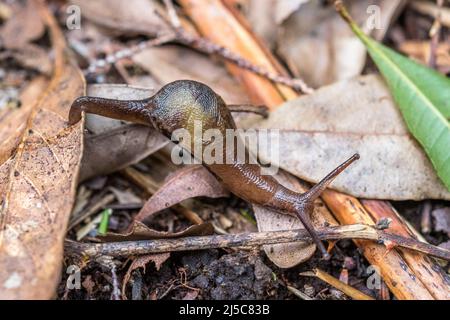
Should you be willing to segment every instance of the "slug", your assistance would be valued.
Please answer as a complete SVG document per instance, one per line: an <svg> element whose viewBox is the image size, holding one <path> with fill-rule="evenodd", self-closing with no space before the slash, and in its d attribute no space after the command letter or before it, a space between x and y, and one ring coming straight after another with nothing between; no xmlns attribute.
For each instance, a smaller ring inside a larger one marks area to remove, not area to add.
<svg viewBox="0 0 450 320"><path fill-rule="evenodd" d="M227 129L237 129L229 109L221 97L205 84L189 80L178 80L164 86L152 97L141 100L118 100L84 96L76 99L72 104L69 115L69 124L75 124L80 120L82 111L112 118L152 126L158 130L170 139L175 130L184 128L193 133L195 123L201 123L203 131L210 129L215 129L225 136ZM272 175L261 175L261 166L257 163L250 163L237 161L236 151L230 152L223 143L223 155L231 156L232 162L223 163L203 164L228 190L237 196L251 203L261 205L282 213L296 215L310 234L325 259L330 259L329 254L315 232L310 220L310 216L314 207L313 202L332 181L338 175L354 161L359 159L359 155L355 154L336 168L311 189L307 192L301 194L293 191L278 183ZM181 147L192 154L194 149L194 140L189 143L181 143ZM204 148L210 141L200 141ZM248 108L244 108L244 112L253 111ZM238 112L238 107L233 109Z"/></svg>

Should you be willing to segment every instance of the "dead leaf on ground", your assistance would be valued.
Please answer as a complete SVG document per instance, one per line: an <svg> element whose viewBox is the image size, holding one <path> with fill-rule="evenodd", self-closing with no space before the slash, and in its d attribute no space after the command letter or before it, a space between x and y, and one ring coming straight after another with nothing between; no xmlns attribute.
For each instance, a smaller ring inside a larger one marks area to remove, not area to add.
<svg viewBox="0 0 450 320"><path fill-rule="evenodd" d="M15 11L11 16L11 18L6 21L0 29L0 38L3 46L10 49L15 48L19 48L28 43L39 38L44 34L45 28L44 22L38 12L35 1L26 1L24 6L19 6L13 11Z"/></svg>
<svg viewBox="0 0 450 320"><path fill-rule="evenodd" d="M266 0L264 1L253 0L244 2L247 6L244 10L253 31L260 37L261 37L270 48L274 48L276 42L277 32L277 25L281 24L304 4L311 0Z"/></svg>
<svg viewBox="0 0 450 320"><path fill-rule="evenodd" d="M288 243L263 246L264 251L272 262L280 268L290 268L309 259L314 253L316 248L315 244L303 242ZM303 225L297 217L279 213L258 205L253 205L258 228L260 232L281 230L304 229ZM333 222L337 225L331 214L321 201L317 200L315 203L315 208L311 220L315 227L323 227L326 222ZM302 193L307 190L299 181L292 176L287 174L281 170L275 177L278 182L292 190Z"/></svg>
<svg viewBox="0 0 450 320"><path fill-rule="evenodd" d="M152 197L148 200L135 218L138 221L143 221L151 216L155 213L179 203L184 200L196 197L203 196L213 198L225 197L230 194L209 171L200 165L191 165L182 168L169 175L164 183Z"/></svg>
<svg viewBox="0 0 450 320"><path fill-rule="evenodd" d="M174 232L158 231L150 228L144 224L138 221L134 221L130 231L126 233L121 234L117 233L107 233L106 235L97 237L102 241L105 242L139 241L141 240L164 239L168 239L185 237L192 236L200 236L211 235L215 232L213 226L209 223L205 223L191 226L179 232Z"/></svg>
<svg viewBox="0 0 450 320"><path fill-rule="evenodd" d="M399 50L403 52L412 58L422 63L427 65L430 59L431 46L429 41L405 41L399 45ZM436 53L436 61L437 69L444 74L450 73L450 43L442 42L437 46Z"/></svg>
<svg viewBox="0 0 450 320"><path fill-rule="evenodd" d="M39 11L50 30L51 38L55 54L54 75L48 87L30 110L26 120L27 126L21 133L18 146L10 158L0 164L0 198L2 204L0 214L0 297L4 299L48 299L54 295L61 269L65 232L75 195L77 178L82 150L82 122L69 128L66 121L70 105L73 100L84 93L84 83L82 75L78 69L68 58L65 53L66 48L63 36L56 22L44 3L37 2L39 6Z"/></svg>
<svg viewBox="0 0 450 320"><path fill-rule="evenodd" d="M450 237L450 208L448 207L442 207L444 208L439 208L432 211L432 215L434 219L434 230L439 232L440 231L444 232L445 233Z"/></svg>
<svg viewBox="0 0 450 320"><path fill-rule="evenodd" d="M47 50L37 45L29 43L27 43L18 48L8 49L4 56L5 57L11 57L16 61L22 66L39 72L46 75L50 75L52 70L52 64L47 52Z"/></svg>
<svg viewBox="0 0 450 320"><path fill-rule="evenodd" d="M429 160L417 142L410 136L399 111L393 102L389 91L380 77L371 75L344 81L319 89L314 93L286 103L270 115L269 119L246 125L256 128L271 129L279 129L279 132L270 130L272 138L278 134L278 139L271 138L273 143L277 144L279 157L272 159L263 147L258 155L266 162L270 162L301 178L316 183L338 165L358 151L362 158L346 170L333 182L332 188L361 198L402 200L441 199L450 199L450 193L438 178Z"/></svg>
<svg viewBox="0 0 450 320"><path fill-rule="evenodd" d="M128 123L95 115L87 114L86 121L85 148L80 175L80 182L97 175L104 175L121 169L130 165L138 162L168 144L169 140L151 127ZM88 95L93 96L123 100L134 99L143 99L151 96L154 92L153 90L123 85L117 85L109 84L107 85L90 85L88 88Z"/></svg>
<svg viewBox="0 0 450 320"><path fill-rule="evenodd" d="M80 7L82 16L102 26L113 30L122 32L128 35L132 33L142 34L150 36L156 36L166 28L166 24L154 11L158 9L162 13L161 7L156 1L142 0L98 0L94 1L88 0L70 0L71 3Z"/></svg>
<svg viewBox="0 0 450 320"><path fill-rule="evenodd" d="M131 264L126 273L123 280L122 285L122 296L125 300L127 299L126 294L126 286L130 279L132 272L138 268L142 268L145 274L146 266L149 262L153 262L157 271L161 268L162 264L170 257L170 252L166 253L162 253L152 254L136 257Z"/></svg>
<svg viewBox="0 0 450 320"><path fill-rule="evenodd" d="M273 45L295 75L303 79L311 86L318 87L343 79L347 79L360 74L365 64L366 58L366 51L364 47L336 12L332 5L325 5L319 1L315 0L303 4L281 24L277 25L273 18L274 24L266 30L273 35L264 35L277 41ZM375 13L367 10L372 5L376 5L380 11L380 28L372 28L371 33L378 39L382 39L391 21L403 6L405 2L404 0L381 0L371 1L352 0L345 1L354 18L362 24L372 20L370 15ZM262 16L258 19L253 19L255 25L259 25L261 20L266 18ZM259 6L261 1L254 0L255 6ZM276 10L269 10L271 15L275 14Z"/></svg>
<svg viewBox="0 0 450 320"><path fill-rule="evenodd" d="M190 49L177 46L166 46L159 48L149 48L137 54L133 57L133 61L147 71L155 79L161 84L161 86L173 81L183 79L194 80L202 82L208 85L215 91L229 104L250 103L248 96L236 80L231 77L222 64L205 55Z"/></svg>
<svg viewBox="0 0 450 320"><path fill-rule="evenodd" d="M0 163L4 163L12 154L17 147L22 134L26 126L26 120L28 117L31 110L41 94L48 86L48 80L41 76L32 80L22 92L20 96L21 107L17 109L10 109L2 110L0 117Z"/></svg>
<svg viewBox="0 0 450 320"><path fill-rule="evenodd" d="M11 17L0 29L0 39L1 43L7 50L2 54L2 58L12 58L22 66L35 70L47 75L51 75L52 63L46 50L35 44L31 43L31 41L38 39L43 35L45 30L42 19L38 13L35 1L27 1L24 6L18 6L15 13Z"/></svg>

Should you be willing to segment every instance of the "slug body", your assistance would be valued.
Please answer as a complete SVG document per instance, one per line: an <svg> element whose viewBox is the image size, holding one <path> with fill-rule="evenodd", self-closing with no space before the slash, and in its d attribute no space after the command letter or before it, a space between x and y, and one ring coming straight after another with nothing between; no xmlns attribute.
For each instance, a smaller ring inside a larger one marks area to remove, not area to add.
<svg viewBox="0 0 450 320"><path fill-rule="evenodd" d="M196 144L206 148L210 141L196 141L197 137L194 132L200 123L202 132L209 130L215 130L225 138L227 129L237 129L232 116L223 99L207 86L199 82L187 80L180 80L168 84L162 88L153 96L147 99L126 101L91 97L81 97L74 101L70 111L69 119L70 125L79 121L83 111L117 119L129 121L153 126L170 139L175 131L179 129L187 130L193 138L190 142L180 141L181 147L192 154ZM308 216L313 212L313 202L334 178L359 156L355 155L338 167L308 192L301 194L295 192L278 183L271 175L261 175L261 167L257 164L237 162L236 148L230 151L224 142L223 147L223 155L232 161L211 164L203 163L227 189L239 197L251 203L261 205L283 213L294 214L298 216L308 231L326 259L330 256L317 236ZM242 143L238 138L236 144Z"/></svg>

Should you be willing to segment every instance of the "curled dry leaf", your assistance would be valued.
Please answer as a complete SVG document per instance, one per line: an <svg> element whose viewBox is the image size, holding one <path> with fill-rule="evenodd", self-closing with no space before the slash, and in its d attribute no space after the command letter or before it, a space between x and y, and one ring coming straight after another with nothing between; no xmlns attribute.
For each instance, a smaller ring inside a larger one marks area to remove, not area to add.
<svg viewBox="0 0 450 320"><path fill-rule="evenodd" d="M80 7L83 16L99 25L106 27L113 30L128 34L133 33L144 34L150 36L155 36L163 30L166 26L165 22L155 13L156 9L161 11L161 7L156 1L142 0L98 0L94 1L86 0L70 0L71 3Z"/></svg>
<svg viewBox="0 0 450 320"><path fill-rule="evenodd" d="M84 79L78 68L68 59L63 36L55 20L43 2L37 2L40 13L50 30L50 34L55 56L54 74L49 85L31 107L24 107L28 112L24 120L26 125L14 139L19 144L11 149L10 157L0 162L0 297L4 299L37 299L52 298L59 279L63 253L63 242L68 219L73 205L80 160L82 152L82 122L68 128L66 121L71 102L77 97L84 94ZM22 124L16 123L18 129Z"/></svg>
<svg viewBox="0 0 450 320"><path fill-rule="evenodd" d="M277 47L279 53L296 76L303 78L308 84L314 87L319 87L340 80L350 78L361 73L366 61L366 50L337 14L332 5L324 6L318 1L311 1L305 4L280 26ZM378 39L382 39L391 21L404 5L405 0L379 0L375 1L363 0L346 1L354 17L360 22L371 23L379 23L376 27L366 25L366 29ZM379 21L375 20L377 12L372 10L379 10Z"/></svg>
<svg viewBox="0 0 450 320"><path fill-rule="evenodd" d="M97 175L103 175L116 171L132 164L136 163L169 143L168 139L163 136L157 131L150 127L130 123L89 114L86 117L86 127L88 131L85 135L85 148L80 175L80 180L84 180ZM90 85L88 88L88 95L100 97L126 100L131 99L143 99L151 96L154 92L153 90L123 85Z"/></svg>
<svg viewBox="0 0 450 320"><path fill-rule="evenodd" d="M104 242L112 242L135 241L143 240L160 239L169 239L193 236L201 236L210 235L214 233L214 227L209 223L205 223L191 226L187 228L182 231L173 233L164 231L158 231L150 228L144 224L138 221L134 221L130 231L126 233L122 234L114 233L107 233L106 235L98 237Z"/></svg>
<svg viewBox="0 0 450 320"><path fill-rule="evenodd" d="M228 191L224 189L224 188L210 172L201 165L191 165L180 169L171 174L160 188L145 204L135 219L138 221L143 221L155 213L164 209L166 209L184 200L195 197L203 196L213 198L225 197L229 195Z"/></svg>
<svg viewBox="0 0 450 320"><path fill-rule="evenodd" d="M293 242L280 244L268 245L262 246L270 260L280 268L290 268L309 259L314 254L316 247L314 244L303 242ZM297 217L283 214L263 207L258 205L253 205L258 228L260 232L270 231L304 229L302 224ZM321 201L317 200L315 203L315 209L311 218L312 222L315 227L323 227L325 222L337 224L331 214ZM281 184L297 192L303 193L307 190L305 186L300 184L298 180L281 170L275 177Z"/></svg>
<svg viewBox="0 0 450 320"><path fill-rule="evenodd" d="M270 157L263 149L258 155L265 161L270 161L291 173L308 181L317 182L339 163L353 153L359 152L362 158L333 182L332 187L355 196L365 198L403 200L440 199L450 199L450 194L437 176L430 162L420 146L410 135L399 111L395 105L388 90L379 76L370 75L342 82L322 88L311 95L288 102L272 113L269 119L246 125L261 128L280 129L275 134L279 133L278 148L279 159Z"/></svg>
<svg viewBox="0 0 450 320"><path fill-rule="evenodd" d="M162 264L170 257L170 253L169 252L163 253L151 254L137 257L133 261L127 271L124 277L122 284L122 297L127 300L126 293L126 286L130 279L132 272L138 268L142 268L145 274L146 265L150 262L153 262L157 271L161 268Z"/></svg>

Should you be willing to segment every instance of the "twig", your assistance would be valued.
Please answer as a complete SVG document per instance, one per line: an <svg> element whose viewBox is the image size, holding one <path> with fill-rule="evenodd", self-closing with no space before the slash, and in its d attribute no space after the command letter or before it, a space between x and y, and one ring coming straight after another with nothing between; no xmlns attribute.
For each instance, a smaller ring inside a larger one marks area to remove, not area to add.
<svg viewBox="0 0 450 320"><path fill-rule="evenodd" d="M245 59L241 56L220 45L216 44L205 38L189 34L183 29L180 28L176 30L176 41L188 46L192 47L202 52L209 54L216 54L243 69L248 70L269 80L276 83L279 83L308 94L312 93L314 90L307 85L302 79L286 77L281 75L270 72L266 69L258 66Z"/></svg>
<svg viewBox="0 0 450 320"><path fill-rule="evenodd" d="M437 0L437 12L432 26L429 33L431 38L430 45L430 54L428 63L431 68L435 69L437 66L437 49L439 45L439 40L441 27L442 13L443 4L443 0Z"/></svg>
<svg viewBox="0 0 450 320"><path fill-rule="evenodd" d="M191 34L184 29L181 25L171 2L172 1L165 0L169 13L169 23L172 30L156 38L147 41L141 42L134 46L120 50L108 55L103 59L99 59L90 64L89 68L84 72L87 74L97 73L100 71L122 59L129 58L147 48L158 46L172 42L176 42L193 48L206 54L214 54L219 56L243 69L248 70L273 82L282 84L304 93L309 94L315 91L307 85L302 79L296 78L292 78L273 73L264 68L257 66L239 55L222 46L215 43L205 38ZM167 19L160 15L165 20Z"/></svg>
<svg viewBox="0 0 450 320"><path fill-rule="evenodd" d="M251 246L255 246L280 243L286 243L296 241L312 241L309 234L305 229L297 230L266 232L190 237L178 239L169 239L100 243L83 243L67 240L65 246L66 251L69 255L90 257L107 256L115 257L166 252L199 250L217 248ZM372 240L377 242L393 244L396 246L412 250L423 253L446 260L450 260L450 251L443 248L438 247L409 238L387 233L371 226L360 224L340 226L317 230L318 235L321 240L356 239Z"/></svg>
<svg viewBox="0 0 450 320"><path fill-rule="evenodd" d="M367 295L345 283L339 280L327 273L319 269L314 269L311 274L311 276L314 276L318 278L339 290L346 294L348 296L355 300L374 300L374 298ZM302 275L310 276L309 272L301 274Z"/></svg>
<svg viewBox="0 0 450 320"><path fill-rule="evenodd" d="M97 73L109 66L117 62L122 59L128 58L148 48L162 45L175 40L175 34L169 33L160 36L156 38L146 41L141 42L134 46L127 48L119 50L111 54L109 54L103 59L98 59L93 62L89 65L88 69L85 70L85 74Z"/></svg>
<svg viewBox="0 0 450 320"><path fill-rule="evenodd" d="M421 209L421 231L423 234L427 234L431 232L431 212L432 206L430 201L425 201L422 208Z"/></svg>

